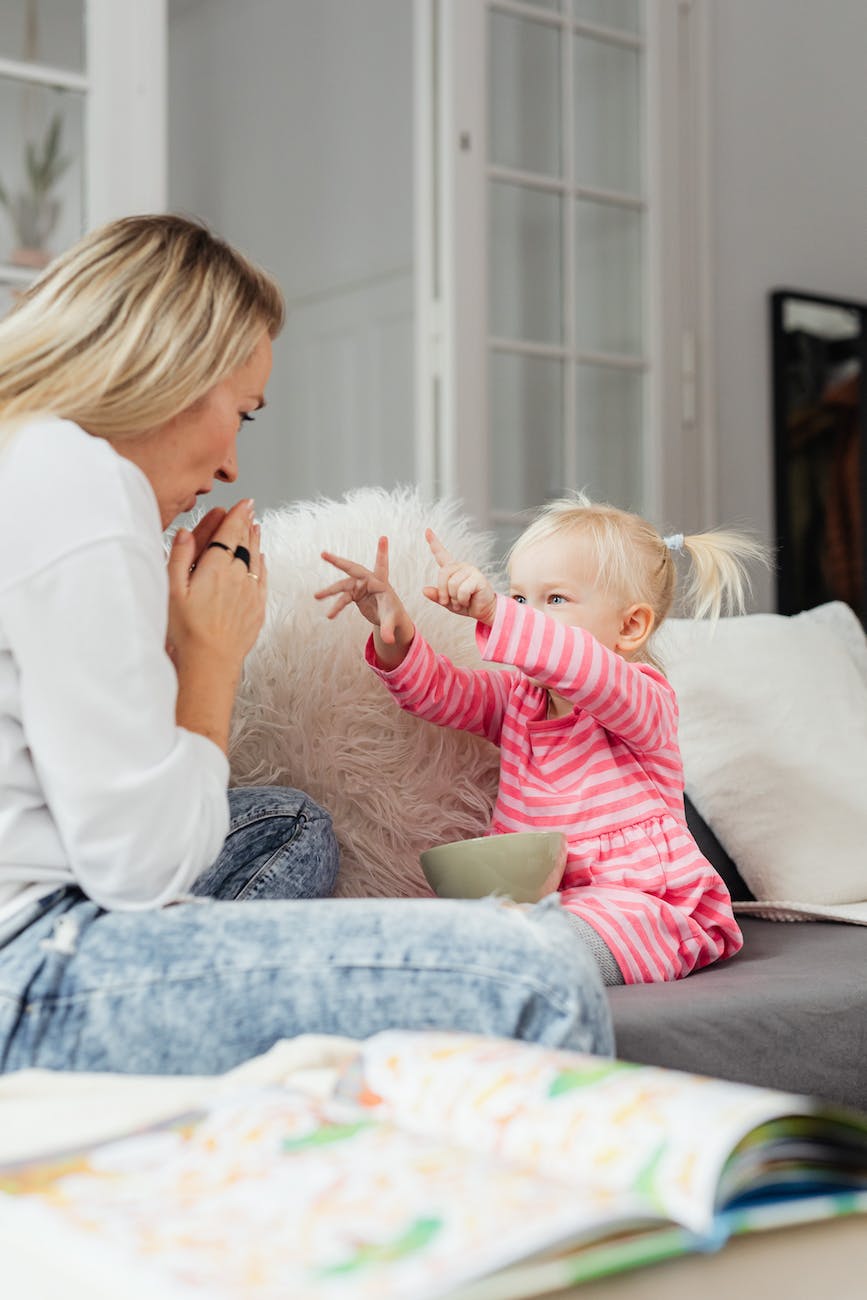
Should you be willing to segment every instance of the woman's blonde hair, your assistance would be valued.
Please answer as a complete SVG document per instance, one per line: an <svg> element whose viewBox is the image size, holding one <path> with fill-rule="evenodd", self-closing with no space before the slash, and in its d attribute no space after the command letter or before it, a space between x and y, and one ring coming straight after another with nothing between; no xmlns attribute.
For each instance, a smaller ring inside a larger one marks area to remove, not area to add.
<svg viewBox="0 0 867 1300"><path fill-rule="evenodd" d="M663 537L656 528L640 516L609 504L594 502L582 491L547 504L509 550L508 562L521 550L554 535L579 531L589 542L600 585L628 604L640 603L649 605L654 614L653 632L657 631L673 607L677 585L676 555L682 553L691 561L686 585L678 600L678 613L685 617L717 619L722 614L742 614L752 587L747 565L754 563L769 564L769 549L746 533L718 528L691 535ZM648 642L638 657L654 663Z"/></svg>
<svg viewBox="0 0 867 1300"><path fill-rule="evenodd" d="M283 326L284 306L281 291L273 279L199 222L178 215L144 215L120 219L93 231L49 265L0 324L0 421L9 424L38 413L70 418L94 435L117 437L138 434L156 428L199 400L220 380L247 361L265 332L273 339Z"/></svg>

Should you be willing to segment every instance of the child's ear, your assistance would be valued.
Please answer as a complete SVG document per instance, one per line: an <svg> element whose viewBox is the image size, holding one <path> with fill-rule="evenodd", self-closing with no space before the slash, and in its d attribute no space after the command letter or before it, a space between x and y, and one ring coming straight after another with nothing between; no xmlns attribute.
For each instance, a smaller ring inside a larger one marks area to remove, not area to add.
<svg viewBox="0 0 867 1300"><path fill-rule="evenodd" d="M620 633L616 647L617 651L625 656L632 656L639 652L650 636L655 622L653 611L648 604L636 604L627 608L622 615Z"/></svg>

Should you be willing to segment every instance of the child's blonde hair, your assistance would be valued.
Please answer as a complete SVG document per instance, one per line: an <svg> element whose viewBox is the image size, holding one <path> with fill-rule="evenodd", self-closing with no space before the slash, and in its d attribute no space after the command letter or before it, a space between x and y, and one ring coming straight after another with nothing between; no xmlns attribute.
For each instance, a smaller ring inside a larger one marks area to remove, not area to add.
<svg viewBox="0 0 867 1300"><path fill-rule="evenodd" d="M663 537L656 528L641 516L606 503L593 502L583 491L571 496L548 503L512 546L506 559L509 565L519 551L552 536L569 532L581 532L592 546L600 586L631 603L649 604L654 616L651 638L671 612L677 585L676 555L683 552L691 562L687 585L680 595L678 612L685 617L717 619L722 614L742 614L752 586L747 566L751 563L769 564L769 552L762 543L745 533L715 528L698 534ZM653 663L649 639L638 657Z"/></svg>

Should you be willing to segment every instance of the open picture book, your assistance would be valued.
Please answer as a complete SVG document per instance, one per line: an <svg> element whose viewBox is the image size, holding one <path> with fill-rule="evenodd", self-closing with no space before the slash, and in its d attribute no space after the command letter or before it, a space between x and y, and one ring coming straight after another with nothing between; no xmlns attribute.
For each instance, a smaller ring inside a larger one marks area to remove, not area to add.
<svg viewBox="0 0 867 1300"><path fill-rule="evenodd" d="M504 1040L452 1033L387 1031L359 1043L357 1056L324 1096L302 1086L245 1088L194 1114L76 1152L0 1167L0 1259L12 1242L62 1254L68 1294L123 1295L126 1300L296 1300L421 1300L441 1296L493 1300L532 1296L678 1254L720 1248L731 1235L867 1210L867 1116L832 1109L795 1095Z"/></svg>

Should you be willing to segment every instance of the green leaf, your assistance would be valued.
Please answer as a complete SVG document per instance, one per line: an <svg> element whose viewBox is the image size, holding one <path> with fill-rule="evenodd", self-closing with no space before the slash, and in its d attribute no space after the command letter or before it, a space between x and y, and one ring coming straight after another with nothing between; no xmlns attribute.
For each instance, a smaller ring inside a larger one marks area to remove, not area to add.
<svg viewBox="0 0 867 1300"><path fill-rule="evenodd" d="M298 1151L346 1140L353 1137L359 1132L371 1127L374 1121L363 1120L344 1124L327 1124L298 1139L285 1139L282 1144L282 1150L287 1153Z"/></svg>
<svg viewBox="0 0 867 1300"><path fill-rule="evenodd" d="M351 1257L343 1263L322 1269L319 1276L325 1277L347 1275L384 1263L403 1258L421 1251L442 1231L443 1223L439 1218L431 1216L414 1220L396 1237L389 1242L379 1243L361 1243Z"/></svg>
<svg viewBox="0 0 867 1300"><path fill-rule="evenodd" d="M586 1067L577 1069L572 1068L561 1070L551 1082L548 1088L548 1097L556 1097L575 1090L593 1086L610 1075L622 1072L623 1067L621 1062L608 1062L597 1065L590 1065Z"/></svg>

